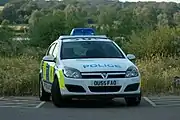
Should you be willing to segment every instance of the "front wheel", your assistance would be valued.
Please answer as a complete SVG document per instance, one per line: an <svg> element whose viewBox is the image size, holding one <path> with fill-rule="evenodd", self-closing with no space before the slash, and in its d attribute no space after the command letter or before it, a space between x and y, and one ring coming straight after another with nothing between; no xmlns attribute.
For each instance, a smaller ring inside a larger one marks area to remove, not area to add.
<svg viewBox="0 0 180 120"><path fill-rule="evenodd" d="M62 98L59 86L59 82L57 77L55 77L54 82L53 82L51 91L52 95L52 100L53 104L57 107L62 107L64 104L64 100Z"/></svg>
<svg viewBox="0 0 180 120"><path fill-rule="evenodd" d="M141 96L137 97L129 97L125 98L125 100L128 106L136 106L140 105L141 100Z"/></svg>

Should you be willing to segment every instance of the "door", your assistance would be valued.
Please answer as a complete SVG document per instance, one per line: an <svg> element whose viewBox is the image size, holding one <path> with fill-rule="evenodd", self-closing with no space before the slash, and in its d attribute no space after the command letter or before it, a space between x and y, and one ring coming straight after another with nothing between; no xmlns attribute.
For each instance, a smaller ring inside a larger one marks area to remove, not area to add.
<svg viewBox="0 0 180 120"><path fill-rule="evenodd" d="M52 75L54 72L54 67L52 67L56 64L54 62L44 61L43 62L43 71L42 69L43 75L43 80L46 82L51 83L52 79ZM58 43L55 43L51 45L48 50L46 54L46 56L53 56L54 58L53 53L55 48L57 44Z"/></svg>
<svg viewBox="0 0 180 120"><path fill-rule="evenodd" d="M49 72L48 79L50 83L53 83L54 79L55 71L55 67L56 63L54 62L48 62L48 68L49 66L48 70ZM59 48L58 43L56 43L52 53L51 55L56 59L57 59L57 56Z"/></svg>

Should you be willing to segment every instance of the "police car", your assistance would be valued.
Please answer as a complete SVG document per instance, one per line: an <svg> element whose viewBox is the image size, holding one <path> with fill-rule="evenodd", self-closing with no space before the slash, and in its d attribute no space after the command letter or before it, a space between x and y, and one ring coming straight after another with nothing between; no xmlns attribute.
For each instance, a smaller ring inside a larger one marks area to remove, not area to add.
<svg viewBox="0 0 180 120"><path fill-rule="evenodd" d="M39 76L39 97L41 101L49 101L51 96L53 102L55 106L59 107L63 106L65 102L73 98L80 99L92 99L111 100L117 97L123 97L128 105L139 105L141 100L141 84L140 74L138 69L136 65L131 61L135 59L135 56L131 54L126 55L122 50L115 42L104 35L86 35L74 36L71 35L67 36L61 36L50 45L46 53L41 62Z"/></svg>

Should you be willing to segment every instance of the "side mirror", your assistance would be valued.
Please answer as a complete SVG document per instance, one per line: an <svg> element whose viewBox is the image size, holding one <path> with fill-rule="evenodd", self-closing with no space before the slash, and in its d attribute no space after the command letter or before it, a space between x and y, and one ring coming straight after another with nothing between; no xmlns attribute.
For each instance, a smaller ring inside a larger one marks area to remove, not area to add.
<svg viewBox="0 0 180 120"><path fill-rule="evenodd" d="M127 54L127 58L130 60L135 60L136 59L135 55L131 54Z"/></svg>
<svg viewBox="0 0 180 120"><path fill-rule="evenodd" d="M54 57L52 56L44 56L43 59L44 61L51 62L55 62L56 61Z"/></svg>

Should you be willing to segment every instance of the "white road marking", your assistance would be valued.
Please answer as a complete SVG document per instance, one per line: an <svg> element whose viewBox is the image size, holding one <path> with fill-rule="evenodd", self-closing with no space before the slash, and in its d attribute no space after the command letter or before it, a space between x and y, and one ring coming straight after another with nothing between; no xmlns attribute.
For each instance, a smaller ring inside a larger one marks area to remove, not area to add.
<svg viewBox="0 0 180 120"><path fill-rule="evenodd" d="M153 101L157 101L155 102L162 101L180 101L180 99L174 99L170 98L172 99L150 99Z"/></svg>
<svg viewBox="0 0 180 120"><path fill-rule="evenodd" d="M155 107L174 107L172 106L180 107L180 104L169 104L167 105L158 105Z"/></svg>
<svg viewBox="0 0 180 120"><path fill-rule="evenodd" d="M30 100L13 100L11 101L20 102L26 102Z"/></svg>
<svg viewBox="0 0 180 120"><path fill-rule="evenodd" d="M153 101L157 104L166 104L164 103L169 104L173 104L177 103L180 104L180 101L167 101L163 100L165 101Z"/></svg>
<svg viewBox="0 0 180 120"><path fill-rule="evenodd" d="M23 100L34 101L38 101L38 98L34 97L28 97L24 96L26 97L13 97L10 99L17 100Z"/></svg>
<svg viewBox="0 0 180 120"><path fill-rule="evenodd" d="M0 97L0 100L4 99L4 97Z"/></svg>
<svg viewBox="0 0 180 120"><path fill-rule="evenodd" d="M3 101L8 101L10 99L3 98L1 99L0 100Z"/></svg>
<svg viewBox="0 0 180 120"><path fill-rule="evenodd" d="M37 104L37 101L34 99L29 99L29 100L25 98L26 99L18 99L18 97L11 97L7 98L3 97L0 97L0 100L4 102L2 103L4 104L0 105L0 108L39 108L46 102L41 102L40 104L39 100ZM29 102L31 103L28 103Z"/></svg>
<svg viewBox="0 0 180 120"><path fill-rule="evenodd" d="M156 107L156 104L148 98L147 97L143 97L146 101L150 103L153 107Z"/></svg>
<svg viewBox="0 0 180 120"><path fill-rule="evenodd" d="M4 106L0 106L0 108L26 108L27 110L27 108L31 109L35 107L28 107L16 106L8 106L2 105Z"/></svg>
<svg viewBox="0 0 180 120"><path fill-rule="evenodd" d="M180 96L151 96L151 99L180 99Z"/></svg>
<svg viewBox="0 0 180 120"><path fill-rule="evenodd" d="M24 103L5 103L3 104L10 105L27 105L30 106L28 105L32 106L30 105L35 106L38 104L34 104Z"/></svg>
<svg viewBox="0 0 180 120"><path fill-rule="evenodd" d="M44 104L46 103L44 101L42 102L35 107L35 108L39 108Z"/></svg>

